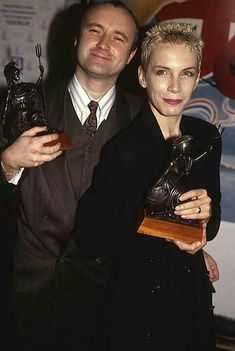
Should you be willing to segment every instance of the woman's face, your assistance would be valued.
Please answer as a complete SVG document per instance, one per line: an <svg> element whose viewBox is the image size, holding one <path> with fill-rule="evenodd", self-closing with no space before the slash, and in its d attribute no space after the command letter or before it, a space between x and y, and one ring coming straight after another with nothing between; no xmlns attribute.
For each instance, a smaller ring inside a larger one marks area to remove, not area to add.
<svg viewBox="0 0 235 351"><path fill-rule="evenodd" d="M159 115L167 117L177 117L181 116L184 109L191 97L192 92L197 86L199 79L199 73L197 70L197 57L195 52L183 44L174 44L174 45L167 43L165 44L161 43L152 51L149 61L146 72L143 71L141 67L139 67L139 81L142 87L146 88L150 105L155 115Z"/></svg>

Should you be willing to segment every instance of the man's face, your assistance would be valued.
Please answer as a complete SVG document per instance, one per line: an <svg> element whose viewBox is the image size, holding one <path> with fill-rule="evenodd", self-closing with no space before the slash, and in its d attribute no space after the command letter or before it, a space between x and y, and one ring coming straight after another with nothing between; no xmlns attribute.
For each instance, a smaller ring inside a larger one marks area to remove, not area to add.
<svg viewBox="0 0 235 351"><path fill-rule="evenodd" d="M83 20L77 46L77 58L78 64L76 70L77 76L86 76L100 79L109 78L116 80L119 74L130 61L134 55L134 53L131 49L135 35L135 25L133 20L125 9L120 8L116 8L109 4L104 4L90 10Z"/></svg>
<svg viewBox="0 0 235 351"><path fill-rule="evenodd" d="M142 68L139 68L139 80L141 85L147 89L149 99L152 110L158 115L168 117L175 116L177 117L181 115L186 105L189 101L192 93L199 81L199 74L197 70L197 60L196 53L191 50L188 46L177 44L172 45L167 43L168 44L160 44L152 51L146 72L143 72Z"/></svg>

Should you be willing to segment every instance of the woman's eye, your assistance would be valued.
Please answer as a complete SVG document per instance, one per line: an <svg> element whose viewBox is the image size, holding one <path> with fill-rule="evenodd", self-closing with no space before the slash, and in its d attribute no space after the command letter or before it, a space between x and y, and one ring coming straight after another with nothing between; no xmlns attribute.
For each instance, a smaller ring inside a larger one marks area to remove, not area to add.
<svg viewBox="0 0 235 351"><path fill-rule="evenodd" d="M194 77L194 72L190 71L185 71L184 73L183 71L183 76L190 77Z"/></svg>

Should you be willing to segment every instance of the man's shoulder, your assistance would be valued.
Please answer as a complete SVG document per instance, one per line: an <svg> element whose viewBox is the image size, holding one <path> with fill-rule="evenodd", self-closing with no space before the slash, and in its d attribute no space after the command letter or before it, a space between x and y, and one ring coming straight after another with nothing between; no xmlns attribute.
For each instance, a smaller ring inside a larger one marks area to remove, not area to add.
<svg viewBox="0 0 235 351"><path fill-rule="evenodd" d="M132 116L134 116L138 113L143 102L143 98L139 95L135 94L124 89L119 86L116 87L117 95L118 95L123 97L126 101L126 103L127 103Z"/></svg>
<svg viewBox="0 0 235 351"><path fill-rule="evenodd" d="M153 141L151 130L152 123L149 128L149 124L149 113L146 107L146 103L142 100L139 101L142 103L130 124L125 128L123 129L108 142L103 148L109 150L109 149L116 150L117 155L120 154L142 153Z"/></svg>
<svg viewBox="0 0 235 351"><path fill-rule="evenodd" d="M124 89L119 86L116 87L117 94L118 94L124 97L128 102L129 103L134 103L141 104L143 100L141 96L134 93L128 91Z"/></svg>
<svg viewBox="0 0 235 351"><path fill-rule="evenodd" d="M63 96L68 86L68 82L63 82L55 84L46 83L44 86L44 88L45 98L48 100L55 98L59 96Z"/></svg>

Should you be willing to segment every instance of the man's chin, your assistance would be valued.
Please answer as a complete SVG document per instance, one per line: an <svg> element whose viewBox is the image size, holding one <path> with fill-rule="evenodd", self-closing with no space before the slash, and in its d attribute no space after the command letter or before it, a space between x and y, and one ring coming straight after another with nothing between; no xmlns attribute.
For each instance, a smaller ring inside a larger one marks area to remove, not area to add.
<svg viewBox="0 0 235 351"><path fill-rule="evenodd" d="M99 78L107 78L112 76L116 77L119 75L115 72L114 72L110 69L106 67L102 67L101 65L92 65L94 66L87 67L86 72L91 76Z"/></svg>

